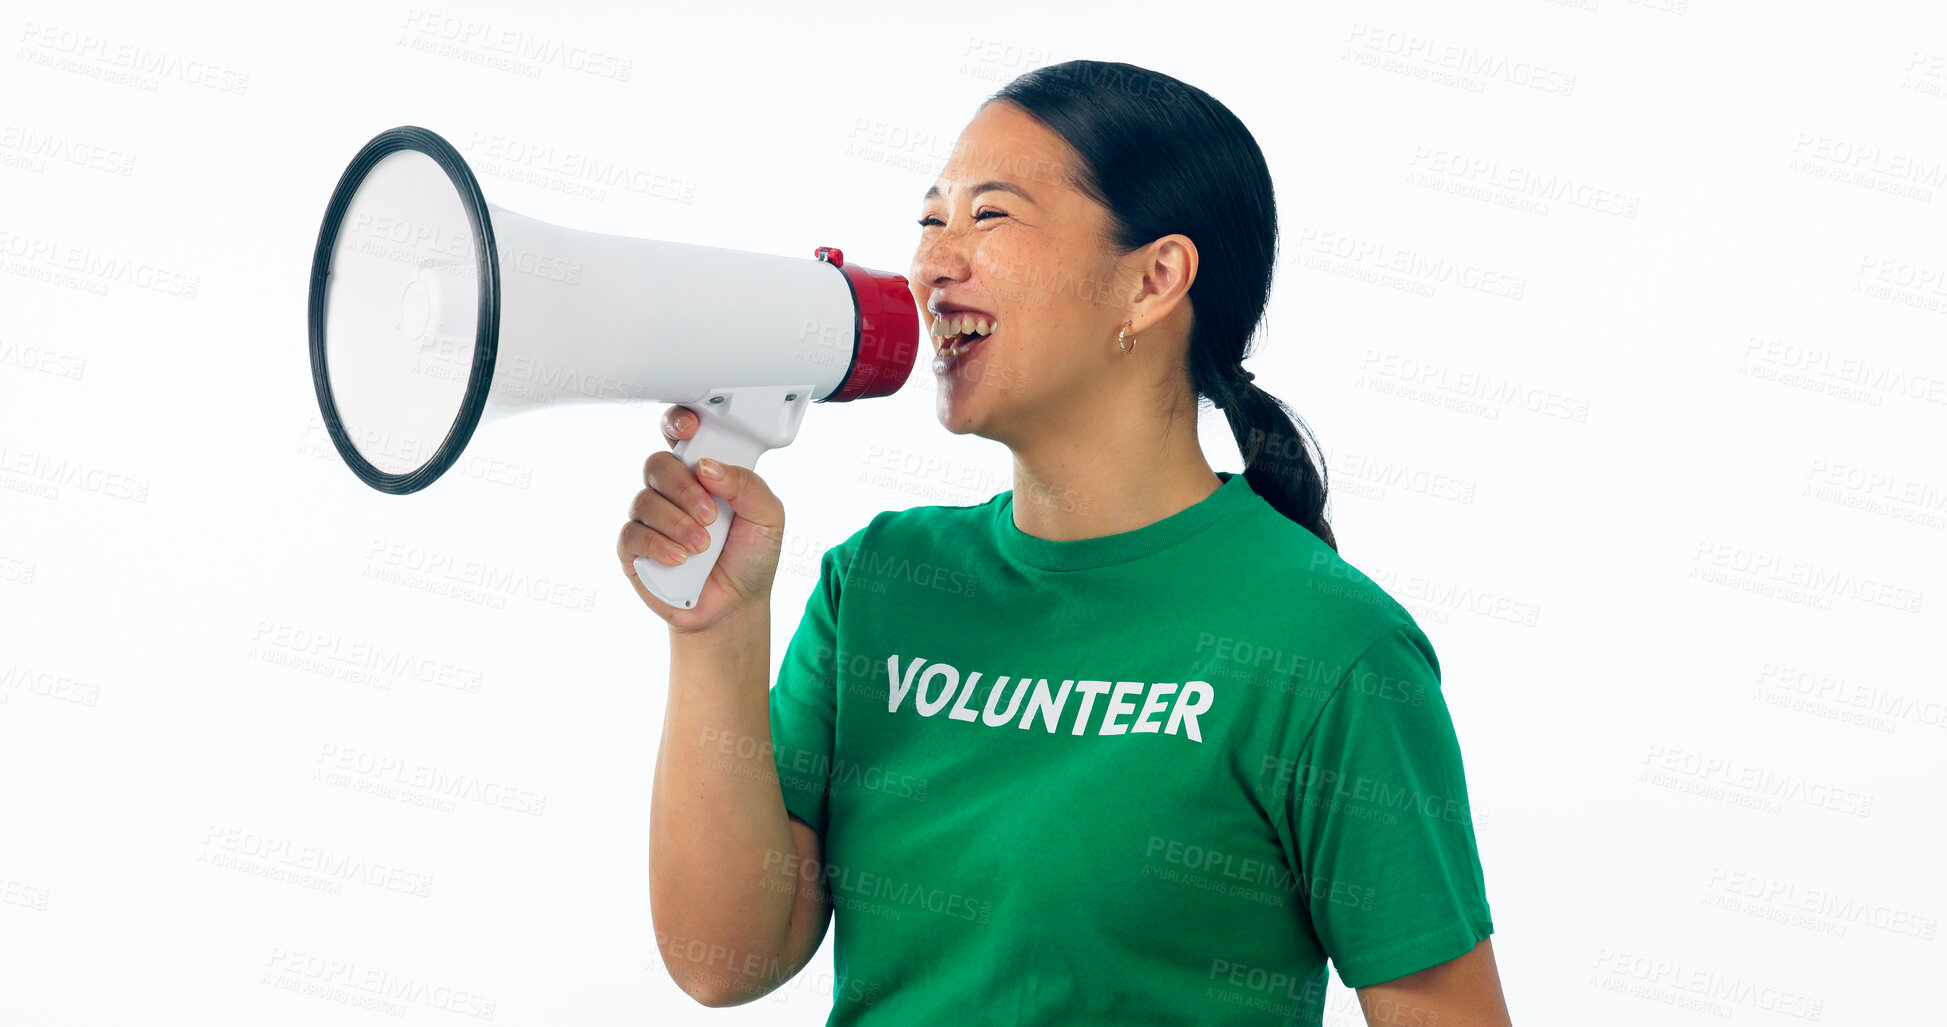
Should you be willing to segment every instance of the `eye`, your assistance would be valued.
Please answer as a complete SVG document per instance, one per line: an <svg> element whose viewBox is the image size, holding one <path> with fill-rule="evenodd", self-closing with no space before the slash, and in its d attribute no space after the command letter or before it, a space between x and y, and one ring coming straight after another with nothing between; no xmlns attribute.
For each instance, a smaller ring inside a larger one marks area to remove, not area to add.
<svg viewBox="0 0 1947 1027"><path fill-rule="evenodd" d="M1002 212L990 210L980 212L974 215L974 220L979 221L992 217L1004 217L1009 216ZM919 220L917 224L922 227L934 225L941 225L945 224L932 216L928 216Z"/></svg>

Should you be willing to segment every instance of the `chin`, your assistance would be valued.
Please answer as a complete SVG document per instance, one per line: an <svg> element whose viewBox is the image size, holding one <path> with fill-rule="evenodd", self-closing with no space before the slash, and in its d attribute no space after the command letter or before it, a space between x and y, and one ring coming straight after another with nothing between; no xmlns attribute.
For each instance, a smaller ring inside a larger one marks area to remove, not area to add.
<svg viewBox="0 0 1947 1027"><path fill-rule="evenodd" d="M966 409L957 409L948 401L942 400L938 405L936 412L940 424L949 432L957 435L978 434L976 420Z"/></svg>
<svg viewBox="0 0 1947 1027"><path fill-rule="evenodd" d="M963 381L943 385L937 396L936 415L941 425L949 432L958 435L972 434L986 437L985 427L992 413L986 397Z"/></svg>

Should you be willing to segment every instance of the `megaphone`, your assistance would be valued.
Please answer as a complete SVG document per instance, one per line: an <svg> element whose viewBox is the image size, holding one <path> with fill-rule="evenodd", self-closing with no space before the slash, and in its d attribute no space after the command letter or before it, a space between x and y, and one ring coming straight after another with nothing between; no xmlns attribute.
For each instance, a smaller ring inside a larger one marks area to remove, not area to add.
<svg viewBox="0 0 1947 1027"><path fill-rule="evenodd" d="M573 401L651 400L692 406L701 423L674 451L692 470L703 457L743 467L795 439L807 404L887 396L904 385L919 349L919 313L904 276L846 263L837 247L819 247L809 259L571 230L520 215L488 202L460 152L433 131L407 125L379 133L356 154L330 196L314 254L309 291L309 356L322 419L342 459L363 482L384 493L409 494L430 485L457 460L478 425L539 405ZM707 550L674 567L638 557L634 569L648 592L674 607L693 608L734 520L728 502L718 499Z"/></svg>

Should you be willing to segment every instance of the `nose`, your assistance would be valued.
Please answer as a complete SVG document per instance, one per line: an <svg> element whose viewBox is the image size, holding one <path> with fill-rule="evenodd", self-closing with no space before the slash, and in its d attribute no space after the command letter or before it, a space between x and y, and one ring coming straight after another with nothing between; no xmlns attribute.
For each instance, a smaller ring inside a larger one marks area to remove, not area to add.
<svg viewBox="0 0 1947 1027"><path fill-rule="evenodd" d="M950 224L929 230L931 234L919 243L908 278L913 282L930 290L942 287L951 283L965 281L971 274L972 265L969 257L965 231Z"/></svg>

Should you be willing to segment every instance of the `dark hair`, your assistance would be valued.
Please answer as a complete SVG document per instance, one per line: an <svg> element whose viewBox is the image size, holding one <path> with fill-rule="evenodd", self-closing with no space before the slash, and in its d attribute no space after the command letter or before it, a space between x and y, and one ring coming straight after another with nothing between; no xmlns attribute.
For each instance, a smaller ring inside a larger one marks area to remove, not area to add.
<svg viewBox="0 0 1947 1027"><path fill-rule="evenodd" d="M1188 295L1193 313L1186 366L1194 392L1224 410L1245 461L1245 476L1254 492L1336 550L1336 542L1324 515L1327 487L1322 454L1315 466L1307 445L1309 430L1280 400L1252 384L1241 364L1266 308L1279 244L1276 211L1269 168L1252 134L1230 110L1206 92L1167 75L1125 63L1073 60L1034 69L1010 81L979 106L999 100L1013 104L1063 139L1080 158L1070 183L1108 209L1110 245L1121 255L1169 234L1184 234L1198 246L1199 269Z"/></svg>

